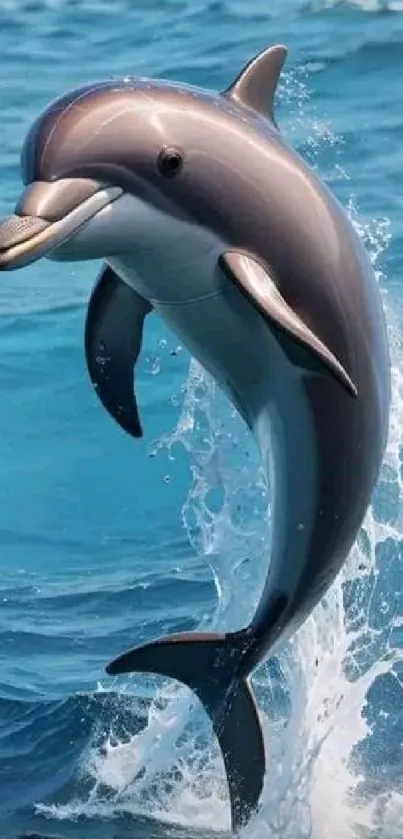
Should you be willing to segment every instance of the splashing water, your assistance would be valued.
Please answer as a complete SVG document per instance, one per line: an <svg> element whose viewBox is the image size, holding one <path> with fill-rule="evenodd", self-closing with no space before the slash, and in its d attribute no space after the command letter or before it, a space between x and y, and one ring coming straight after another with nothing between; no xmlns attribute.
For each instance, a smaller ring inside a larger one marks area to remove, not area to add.
<svg viewBox="0 0 403 839"><path fill-rule="evenodd" d="M263 722L268 766L261 810L244 831L244 839L375 839L400 837L403 814L403 789L391 784L387 774L375 781L369 763L364 761L362 745L372 740L368 697L380 680L391 680L402 692L403 670L399 664L403 618L403 581L402 460L403 376L400 332L388 299L383 290L391 348L392 372L392 408L388 449L373 502L347 564L321 604L279 656L256 672L252 680ZM176 429L158 442L153 452L180 444L187 450L193 481L181 515L191 544L209 565L216 585L217 601L211 629L236 629L248 623L260 597L269 559L270 531L270 489L266 487L253 439L214 382L193 359L190 368L181 414ZM108 738L101 750L93 748L83 761L83 773L94 782L89 798L66 805L40 806L38 810L61 818L83 815L113 816L121 811L150 816L163 821L213 831L229 829L229 811L223 765L209 721L191 691L172 683L160 688L150 706L147 727L124 743ZM388 220L381 219L362 227L353 197L347 210L369 251L381 282L377 264L389 241ZM311 125L310 151L314 158L324 144L338 145L330 131L316 120ZM289 74L282 89L283 98L298 96L300 119L307 96L303 85Z"/></svg>

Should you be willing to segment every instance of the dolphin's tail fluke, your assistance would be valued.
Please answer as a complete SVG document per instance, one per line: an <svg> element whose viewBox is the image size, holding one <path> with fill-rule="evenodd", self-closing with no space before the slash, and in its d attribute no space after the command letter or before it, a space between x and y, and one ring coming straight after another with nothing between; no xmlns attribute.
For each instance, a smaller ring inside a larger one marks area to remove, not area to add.
<svg viewBox="0 0 403 839"><path fill-rule="evenodd" d="M263 784L265 769L264 745L260 722L251 690L245 678L236 674L242 672L241 661L246 639L243 632L225 635L192 633L167 636L126 652L107 665L106 670L110 675L133 672L148 672L162 675L176 679L192 689L210 716L223 756L228 782L231 806L232 829L236 830L248 821L257 807Z"/></svg>

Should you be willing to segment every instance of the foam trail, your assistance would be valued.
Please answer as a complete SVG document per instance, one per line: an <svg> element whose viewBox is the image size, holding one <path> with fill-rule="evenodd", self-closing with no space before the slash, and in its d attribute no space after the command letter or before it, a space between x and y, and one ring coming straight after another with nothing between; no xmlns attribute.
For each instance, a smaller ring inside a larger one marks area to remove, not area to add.
<svg viewBox="0 0 403 839"><path fill-rule="evenodd" d="M253 680L264 722L268 767L261 811L244 831L245 839L396 839L401 829L403 795L385 783L367 783L368 768L358 746L374 734L366 718L366 697L379 678L397 679L398 625L402 620L403 602L398 600L396 557L403 542L401 454L403 447L403 372L400 331L389 301L385 298L392 350L393 404L388 448L379 486L355 546L344 569L322 603L277 659L259 670ZM224 396L196 362L192 360L179 422L173 432L158 442L155 451L180 444L187 450L193 481L181 516L190 541L210 568L216 584L217 602L210 628L237 628L249 621L261 593L269 559L270 527L270 491L265 488L255 443ZM107 738L102 751L94 748L83 758L83 772L93 783L91 795L63 806L40 809L58 818L98 815L111 817L122 812L151 815L163 821L211 830L229 829L229 811L222 762L207 719L194 696L186 689L169 683L156 693L145 729L124 743ZM387 220L382 219L362 228L352 199L348 211L371 253L375 268L390 239ZM314 119L309 150L314 161L324 146L339 147L329 128ZM299 97L301 122L305 122L306 90L296 76L288 75L281 91L284 99ZM347 177L340 167L335 176Z"/></svg>
<svg viewBox="0 0 403 839"><path fill-rule="evenodd" d="M307 8L314 12L320 12L333 9L341 6L350 7L365 12L374 13L399 12L403 11L403 0L311 0Z"/></svg>

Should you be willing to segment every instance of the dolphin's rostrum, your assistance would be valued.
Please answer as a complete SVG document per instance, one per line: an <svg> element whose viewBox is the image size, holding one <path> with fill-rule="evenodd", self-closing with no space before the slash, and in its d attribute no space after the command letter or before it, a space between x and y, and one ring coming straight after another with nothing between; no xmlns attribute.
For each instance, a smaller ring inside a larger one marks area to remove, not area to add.
<svg viewBox="0 0 403 839"><path fill-rule="evenodd" d="M273 480L272 545L266 584L250 626L226 634L188 633L162 638L120 655L106 667L110 674L145 670L178 679L193 689L209 713L223 753L229 787L233 829L247 821L257 806L263 785L265 761L261 727L248 680L255 667L295 632L330 586L346 558L364 518L381 465L388 429L390 374L387 340L379 292L370 261L350 221L333 195L283 139L274 118L273 100L287 49L275 45L254 58L225 92L219 95L188 86L140 78L89 85L52 103L33 125L22 151L22 172L26 187L13 215L0 226L0 269L15 269L44 256L59 260L104 259L104 265L89 303L85 337L86 357L91 380L104 407L127 432L139 438L143 431L133 387L133 370L141 348L144 320L151 309L158 313L226 392L256 438L267 476Z"/></svg>

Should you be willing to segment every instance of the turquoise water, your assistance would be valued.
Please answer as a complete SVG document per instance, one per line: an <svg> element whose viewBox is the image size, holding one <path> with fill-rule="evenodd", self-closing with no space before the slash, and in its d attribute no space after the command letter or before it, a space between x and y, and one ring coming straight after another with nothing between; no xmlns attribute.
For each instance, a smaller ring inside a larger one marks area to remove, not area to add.
<svg viewBox="0 0 403 839"><path fill-rule="evenodd" d="M222 765L205 716L185 688L139 677L112 679L104 675L104 663L130 645L166 632L204 627L236 628L249 618L260 593L268 562L268 502L253 442L221 394L157 318L150 318L137 379L145 437L139 444L126 437L102 410L88 382L83 353L84 308L99 266L43 263L3 276L0 288L0 658L0 835L6 839L27 835L117 839L128 837L202 837L229 830L229 812ZM19 194L19 151L30 122L51 99L73 86L116 75L139 74L175 79L216 89L224 89L251 55L270 43L283 42L291 48L279 91L278 120L285 135L325 178L352 216L372 255L384 296L392 348L393 402L389 445L383 472L356 548L328 597L279 658L259 671L253 678L264 718L269 767L261 812L243 833L251 839L395 839L403 837L403 560L402 479L403 359L401 341L403 290L403 3L282 0L154 0L86 2L82 0L2 0L0 11L0 214L8 214Z"/></svg>

